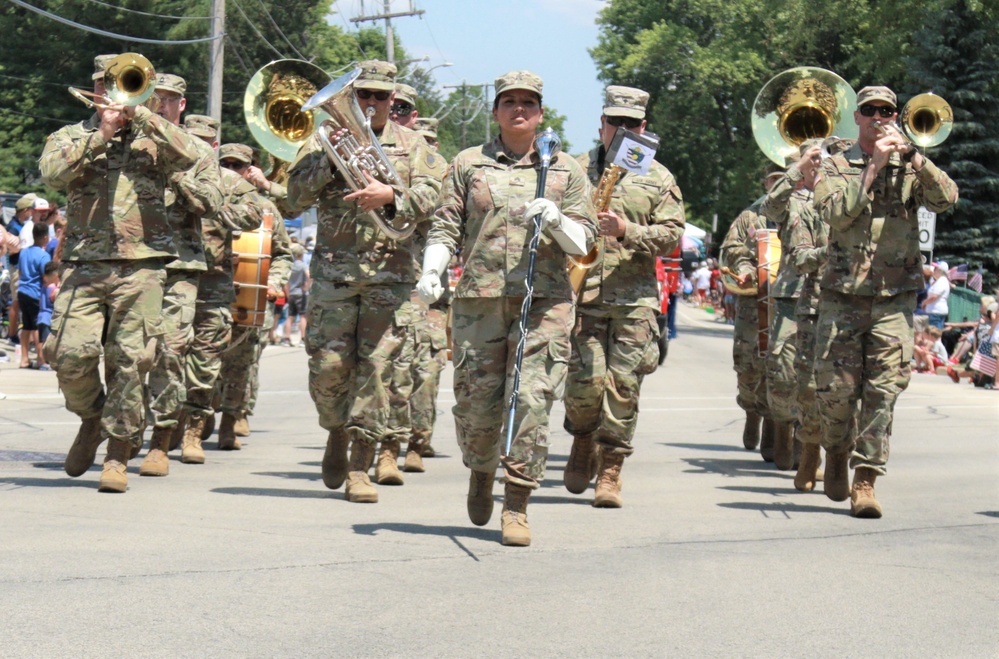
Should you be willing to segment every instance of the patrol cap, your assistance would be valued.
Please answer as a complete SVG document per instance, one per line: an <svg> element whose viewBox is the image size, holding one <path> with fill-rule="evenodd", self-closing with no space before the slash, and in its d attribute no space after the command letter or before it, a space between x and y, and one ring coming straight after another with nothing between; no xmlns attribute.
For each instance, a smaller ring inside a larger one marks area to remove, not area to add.
<svg viewBox="0 0 999 659"><path fill-rule="evenodd" d="M437 132L439 125L439 119L431 117L419 117L412 128L425 137L429 138L436 141L438 139Z"/></svg>
<svg viewBox="0 0 999 659"><path fill-rule="evenodd" d="M636 88L614 85L606 87L603 112L604 116L618 116L639 119L644 119L646 115L646 108L650 95L646 92Z"/></svg>
<svg viewBox="0 0 999 659"><path fill-rule="evenodd" d="M186 91L186 81L181 77L173 74L165 73L157 73L155 77L155 90L161 90L173 92L183 96Z"/></svg>
<svg viewBox="0 0 999 659"><path fill-rule="evenodd" d="M511 71L495 79L495 95L494 99L498 99L502 93L514 90L525 90L533 92L542 97L543 82L541 78L529 71L524 70L522 71Z"/></svg>
<svg viewBox="0 0 999 659"><path fill-rule="evenodd" d="M895 93L886 86L866 86L860 90L857 96L857 106L860 107L872 101L877 100L885 101L893 107L897 107L897 101Z"/></svg>
<svg viewBox="0 0 999 659"><path fill-rule="evenodd" d="M203 138L209 139L213 139L217 137L219 122L207 115L191 114L185 117L184 125L190 134Z"/></svg>
<svg viewBox="0 0 999 659"><path fill-rule="evenodd" d="M378 60L366 60L358 63L361 72L353 83L354 89L365 89L379 91L395 91L395 77L398 71L394 64Z"/></svg>
<svg viewBox="0 0 999 659"><path fill-rule="evenodd" d="M252 148L246 145L237 143L229 143L221 146L219 153L219 160L232 159L248 164L252 163L253 152Z"/></svg>
<svg viewBox="0 0 999 659"><path fill-rule="evenodd" d="M115 54L103 54L95 57L94 62L94 72L92 76L92 80L98 80L103 78L108 64L118 55Z"/></svg>
<svg viewBox="0 0 999 659"><path fill-rule="evenodd" d="M15 204L15 210L20 211L33 208L34 206L34 202L37 197L36 193L28 193L19 198Z"/></svg>
<svg viewBox="0 0 999 659"><path fill-rule="evenodd" d="M405 102L412 106L415 106L418 95L417 91L412 86L402 83L397 83L395 86L395 102Z"/></svg>
<svg viewBox="0 0 999 659"><path fill-rule="evenodd" d="M788 168L796 164L799 159L804 156L807 150L814 146L819 145L824 141L820 138L809 138L800 143L797 155L792 153L786 156L785 161L785 167Z"/></svg>

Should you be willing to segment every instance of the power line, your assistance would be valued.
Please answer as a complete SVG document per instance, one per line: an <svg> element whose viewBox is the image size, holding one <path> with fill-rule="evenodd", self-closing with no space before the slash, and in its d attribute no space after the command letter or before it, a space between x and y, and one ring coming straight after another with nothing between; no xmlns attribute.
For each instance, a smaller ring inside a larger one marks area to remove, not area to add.
<svg viewBox="0 0 999 659"><path fill-rule="evenodd" d="M288 38L280 28L266 8L262 0L257 0L257 1L265 15L278 33L283 39L292 49L295 54L300 58L304 60L307 59L295 46Z"/></svg>
<svg viewBox="0 0 999 659"><path fill-rule="evenodd" d="M31 114L17 111L6 108L0 107L0 111L6 112L12 114L28 117L45 120L66 124L72 124L77 122L61 119Z"/></svg>
<svg viewBox="0 0 999 659"><path fill-rule="evenodd" d="M120 11L142 15L159 18L182 20L211 20L211 16L179 16L165 15L141 11L118 6L103 2L100 0L88 0L89 2L114 9Z"/></svg>
<svg viewBox="0 0 999 659"><path fill-rule="evenodd" d="M213 41L223 35L193 39L181 40L157 40L131 36L114 33L81 24L31 5L21 0L7 0L11 3L39 14L57 22L98 35L113 39L139 43L166 45L175 45L201 43Z"/></svg>
<svg viewBox="0 0 999 659"><path fill-rule="evenodd" d="M66 83L57 83L45 81L37 80L30 78L6 75L7 74L0 74L0 78L4 78L8 79L21 81L30 82L34 84L40 84L52 86L65 87L70 86Z"/></svg>
<svg viewBox="0 0 999 659"><path fill-rule="evenodd" d="M364 60L368 59L367 55L363 48L361 47L359 37L359 33L355 33L354 38L355 44L361 55ZM350 33L352 29L349 24L345 16L340 12L336 12L340 17L346 29L347 34L351 34Z"/></svg>
<svg viewBox="0 0 999 659"><path fill-rule="evenodd" d="M285 59L285 55L276 49L263 35L257 28L254 23L250 20L239 3L233 0L233 3L246 23L251 27L254 32L271 50L277 54L280 59Z"/></svg>

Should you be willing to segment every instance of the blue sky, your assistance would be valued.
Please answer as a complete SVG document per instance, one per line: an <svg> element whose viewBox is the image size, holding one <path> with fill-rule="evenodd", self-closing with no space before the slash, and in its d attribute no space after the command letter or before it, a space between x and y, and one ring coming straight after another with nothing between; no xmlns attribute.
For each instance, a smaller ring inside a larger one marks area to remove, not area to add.
<svg viewBox="0 0 999 659"><path fill-rule="evenodd" d="M414 0L416 7L426 12L423 16L393 19L393 27L412 58L430 57L422 66L429 67L451 61L455 66L435 68L433 74L440 85L492 83L496 77L510 70L528 69L544 78L544 100L567 117L565 137L571 142L574 153L590 147L596 137L602 103L602 86L596 77L596 69L587 51L597 43L596 16L603 2L599 0ZM340 13L330 18L334 24L354 29L349 19L362 14L362 0L339 0L334 8ZM368 15L382 12L383 0L363 0L363 9ZM392 11L408 11L410 0L392 0Z"/></svg>

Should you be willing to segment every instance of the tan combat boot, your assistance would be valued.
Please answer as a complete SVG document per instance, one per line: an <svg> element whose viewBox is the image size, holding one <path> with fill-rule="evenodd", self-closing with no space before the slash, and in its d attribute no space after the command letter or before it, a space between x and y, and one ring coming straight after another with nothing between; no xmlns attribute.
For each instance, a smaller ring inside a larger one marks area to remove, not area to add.
<svg viewBox="0 0 999 659"><path fill-rule="evenodd" d="M786 471L794 468L794 431L793 424L789 422L775 422L773 462L778 470Z"/></svg>
<svg viewBox="0 0 999 659"><path fill-rule="evenodd" d="M404 480L403 476L398 467L398 457L400 450L400 442L396 440L394 441L382 441L376 464L375 473L376 482L380 485L404 485Z"/></svg>
<svg viewBox="0 0 999 659"><path fill-rule="evenodd" d="M794 480L794 485L797 490L804 492L810 492L814 490L817 479L817 474L821 460L821 448L819 444L808 443L802 445L802 451L798 468Z"/></svg>
<svg viewBox="0 0 999 659"><path fill-rule="evenodd" d="M436 457L436 453L433 447L428 442L421 447L420 452L421 457L426 458L432 458Z"/></svg>
<svg viewBox="0 0 999 659"><path fill-rule="evenodd" d="M877 475L875 470L864 467L859 467L855 471L851 496L851 515L858 518L867 518L876 519L882 517L882 509L875 497L874 485Z"/></svg>
<svg viewBox="0 0 999 659"><path fill-rule="evenodd" d="M329 431L326 448L322 462L322 478L325 486L330 489L338 489L346 480L348 469L348 453L349 441L344 428L341 426Z"/></svg>
<svg viewBox="0 0 999 659"><path fill-rule="evenodd" d="M208 439L214 431L216 426L216 420L214 412L205 417L205 424L202 433L201 437L203 441Z"/></svg>
<svg viewBox="0 0 999 659"><path fill-rule="evenodd" d="M845 451L838 453L826 452L827 463L824 475L824 492L828 498L834 501L844 501L850 497L849 470L849 463L850 451Z"/></svg>
<svg viewBox="0 0 999 659"><path fill-rule="evenodd" d="M421 448L418 444L411 440L408 445L404 464L403 471L409 473L425 473L425 468L421 454Z"/></svg>
<svg viewBox="0 0 999 659"><path fill-rule="evenodd" d="M235 434L240 437L249 437L251 433L246 414L241 414L236 417L234 428Z"/></svg>
<svg viewBox="0 0 999 659"><path fill-rule="evenodd" d="M126 472L127 464L132 448L131 444L123 440L109 439L107 453L99 483L98 492L124 493L127 489L127 477Z"/></svg>
<svg viewBox="0 0 999 659"><path fill-rule="evenodd" d="M610 452L601 449L599 453L599 463L594 499L592 505L598 508L621 508L623 504L621 493L621 481L620 474L625 456L623 454Z"/></svg>
<svg viewBox="0 0 999 659"><path fill-rule="evenodd" d="M760 442L760 429L762 418L760 415L754 412L747 412L743 435L743 443L746 450L753 450L757 448Z"/></svg>
<svg viewBox="0 0 999 659"><path fill-rule="evenodd" d="M490 521L494 503L492 492L495 475L495 471L489 472L482 472L471 470L467 500L467 512L472 523L478 526L484 526Z"/></svg>
<svg viewBox="0 0 999 659"><path fill-rule="evenodd" d="M72 477L77 477L82 475L94 464L98 447L102 441L101 434L101 417L92 417L83 420L74 442L68 452L64 464L65 472Z"/></svg>
<svg viewBox="0 0 999 659"><path fill-rule="evenodd" d="M165 450L168 452L174 450L180 446L182 442L184 434L186 430L189 416L187 412L183 412L178 419L177 424L173 427L168 446ZM151 441L150 449L154 448Z"/></svg>
<svg viewBox="0 0 999 659"><path fill-rule="evenodd" d="M527 504L531 492L530 488L508 482L505 486L505 494L501 520L502 544L506 546L529 546L531 542L531 535L526 513Z"/></svg>
<svg viewBox="0 0 999 659"><path fill-rule="evenodd" d="M372 485L367 472L375 453L374 445L356 439L351 442L350 470L347 476L345 492L348 501L359 503L378 503L378 492Z"/></svg>
<svg viewBox="0 0 999 659"><path fill-rule="evenodd" d="M565 469L563 478L566 489L571 493L580 494L586 490L595 473L596 458L595 453L595 443L592 436L575 436Z"/></svg>
<svg viewBox="0 0 999 659"><path fill-rule="evenodd" d="M763 417L760 446L760 451L762 459L767 462L774 462L774 457L775 431L776 422L767 417Z"/></svg>
<svg viewBox="0 0 999 659"><path fill-rule="evenodd" d="M234 427L237 419L232 415L227 413L223 413L219 427L218 434L218 450L241 450L241 443L237 438Z"/></svg>
<svg viewBox="0 0 999 659"><path fill-rule="evenodd" d="M171 439L175 432L175 428L168 428L154 427L152 436L150 440L150 448L139 469L140 476L167 476L169 472L169 460L167 453Z"/></svg>
<svg viewBox="0 0 999 659"><path fill-rule="evenodd" d="M183 438L182 445L181 462L189 464L202 464L206 461L204 451L201 445L201 435L205 421L205 417L191 416Z"/></svg>

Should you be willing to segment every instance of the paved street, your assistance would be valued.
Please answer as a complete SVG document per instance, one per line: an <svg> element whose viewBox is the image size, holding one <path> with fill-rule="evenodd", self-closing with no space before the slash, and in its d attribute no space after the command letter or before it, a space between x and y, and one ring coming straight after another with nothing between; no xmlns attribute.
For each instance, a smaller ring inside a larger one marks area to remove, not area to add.
<svg viewBox="0 0 999 659"><path fill-rule="evenodd" d="M624 464L624 509L599 511L588 505L593 492L572 496L560 483L571 439L562 429L563 407L556 405L548 477L528 507L534 544L523 549L501 547L498 508L489 527L476 528L467 520L464 502L468 477L455 445L450 368L442 387L435 445L443 457L427 461L427 474L407 474L405 487L379 487L379 505L351 504L322 486L319 464L325 442L308 390L304 349L269 347L263 356L263 394L244 450L230 454L209 450L205 466L172 463L168 479L139 478L137 459L129 467L130 490L122 496L96 493L99 465L78 480L66 477L61 464L79 423L64 407L54 374L2 366L0 382L0 500L0 657L412 656L637 657L996 657L999 651L999 393L918 374L897 407L889 475L876 485L886 516L880 520L853 520L846 504L794 490L791 472L780 472L741 447L742 414L735 404L730 327L686 305L666 366L645 380L635 455Z"/></svg>

